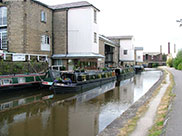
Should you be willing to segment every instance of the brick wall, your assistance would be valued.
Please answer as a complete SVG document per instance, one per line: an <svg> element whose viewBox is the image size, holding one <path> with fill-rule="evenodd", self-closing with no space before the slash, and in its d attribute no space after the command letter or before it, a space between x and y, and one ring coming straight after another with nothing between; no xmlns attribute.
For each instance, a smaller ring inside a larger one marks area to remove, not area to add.
<svg viewBox="0 0 182 136"><path fill-rule="evenodd" d="M66 54L67 46L66 48L67 38L67 31L66 27L67 27L66 11L55 11L53 14L53 25L54 41L54 47L53 47L54 49L53 50L54 54Z"/></svg>
<svg viewBox="0 0 182 136"><path fill-rule="evenodd" d="M30 0L22 1L5 0L8 2L6 4L8 9L7 14L8 14L7 18L8 18L7 30L8 34L8 43L9 51L12 52L22 53L41 54L46 54L50 56L52 53L52 25L52 10L45 7ZM45 34L50 37L50 51L42 51L41 48L41 36ZM47 18L47 19L46 23L41 22L41 12L42 10L46 12Z"/></svg>

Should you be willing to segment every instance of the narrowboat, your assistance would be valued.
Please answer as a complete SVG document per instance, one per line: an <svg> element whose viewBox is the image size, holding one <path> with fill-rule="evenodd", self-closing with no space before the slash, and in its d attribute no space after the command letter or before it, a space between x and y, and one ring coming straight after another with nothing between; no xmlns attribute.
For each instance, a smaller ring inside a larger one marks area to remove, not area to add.
<svg viewBox="0 0 182 136"><path fill-rule="evenodd" d="M44 87L48 87L52 86L54 81L56 81L57 78L58 80L61 76L61 72L57 70L48 70L45 75L43 79L42 86Z"/></svg>
<svg viewBox="0 0 182 136"><path fill-rule="evenodd" d="M60 79L55 80L50 88L50 89L54 91L54 93L65 93L74 92L83 91L95 88L95 87L100 86L106 83L116 80L115 72L111 71L89 71L87 72L65 72L61 73Z"/></svg>
<svg viewBox="0 0 182 136"><path fill-rule="evenodd" d="M29 74L21 74L5 75L0 75L0 91L2 91L12 89L16 89L28 87L35 85L40 85L40 82L41 84L43 78L45 75L45 73L33 73Z"/></svg>
<svg viewBox="0 0 182 136"><path fill-rule="evenodd" d="M135 73L134 68L130 67L128 68L122 68L124 69L120 68L116 68L115 70L116 76L118 82L132 77L136 74Z"/></svg>
<svg viewBox="0 0 182 136"><path fill-rule="evenodd" d="M135 65L134 67L135 71L136 74L141 72L144 71L144 67L139 65Z"/></svg>

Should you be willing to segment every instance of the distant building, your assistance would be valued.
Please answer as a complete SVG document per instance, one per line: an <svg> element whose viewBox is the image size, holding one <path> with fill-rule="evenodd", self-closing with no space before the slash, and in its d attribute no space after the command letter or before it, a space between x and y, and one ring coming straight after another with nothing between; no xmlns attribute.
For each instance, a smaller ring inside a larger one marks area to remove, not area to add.
<svg viewBox="0 0 182 136"><path fill-rule="evenodd" d="M158 52L144 52L143 55L143 60L146 65L146 66L151 67L154 65L158 65L163 66L161 65L166 65L166 55L164 54L162 54Z"/></svg>
<svg viewBox="0 0 182 136"><path fill-rule="evenodd" d="M109 36L108 38L116 42L120 45L120 49L119 56L120 64L125 66L126 65L134 65L135 58L134 57L134 50L135 52L134 43L134 37L132 36Z"/></svg>
<svg viewBox="0 0 182 136"><path fill-rule="evenodd" d="M135 65L142 65L143 63L143 47L135 47L135 56L134 54L135 58Z"/></svg>
<svg viewBox="0 0 182 136"><path fill-rule="evenodd" d="M99 59L98 63L98 67L117 67L119 63L119 45L115 42L111 40L110 40L106 37L102 35L99 35L99 53L104 56L106 57Z"/></svg>

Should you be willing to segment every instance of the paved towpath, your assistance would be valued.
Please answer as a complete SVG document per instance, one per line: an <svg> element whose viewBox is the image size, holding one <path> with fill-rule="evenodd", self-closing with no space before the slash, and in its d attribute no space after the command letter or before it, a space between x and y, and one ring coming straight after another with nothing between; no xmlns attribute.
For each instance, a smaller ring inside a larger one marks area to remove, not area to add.
<svg viewBox="0 0 182 136"><path fill-rule="evenodd" d="M170 70L174 76L175 85L174 90L174 94L176 94L176 98L175 96L174 101L172 107L172 111L170 113L168 122L166 127L166 131L164 135L167 136L182 136L182 71L180 71L173 69L168 68L169 72Z"/></svg>
<svg viewBox="0 0 182 136"><path fill-rule="evenodd" d="M159 92L156 97L155 97L150 101L148 110L146 112L143 117L141 117L137 123L137 127L136 128L132 133L130 136L146 136L148 135L148 131L151 127L153 125L156 114L157 109L161 101L162 97L163 97L170 82L169 79L169 74L167 74L166 79L166 84L161 84L161 88Z"/></svg>

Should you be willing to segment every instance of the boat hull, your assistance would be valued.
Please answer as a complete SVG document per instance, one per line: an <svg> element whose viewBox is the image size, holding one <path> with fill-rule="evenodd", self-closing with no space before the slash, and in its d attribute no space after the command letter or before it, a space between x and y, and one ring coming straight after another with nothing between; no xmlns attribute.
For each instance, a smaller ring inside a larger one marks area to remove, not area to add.
<svg viewBox="0 0 182 136"><path fill-rule="evenodd" d="M135 72L129 72L129 73L117 75L117 82L119 82L126 79L133 77L135 74Z"/></svg>
<svg viewBox="0 0 182 136"><path fill-rule="evenodd" d="M114 77L105 78L101 79L97 79L93 80L87 82L87 81L79 83L76 83L71 85L65 86L67 85L53 85L50 89L54 91L54 93L68 93L75 92L84 91L95 88L96 87L100 86L109 82L117 80L116 79L115 75Z"/></svg>
<svg viewBox="0 0 182 136"><path fill-rule="evenodd" d="M16 74L18 75L11 75L3 76L5 75L0 76L0 91L10 90L14 90L26 88L29 87L27 88L38 86L40 86L41 80L44 76L46 74L18 74L20 75Z"/></svg>

